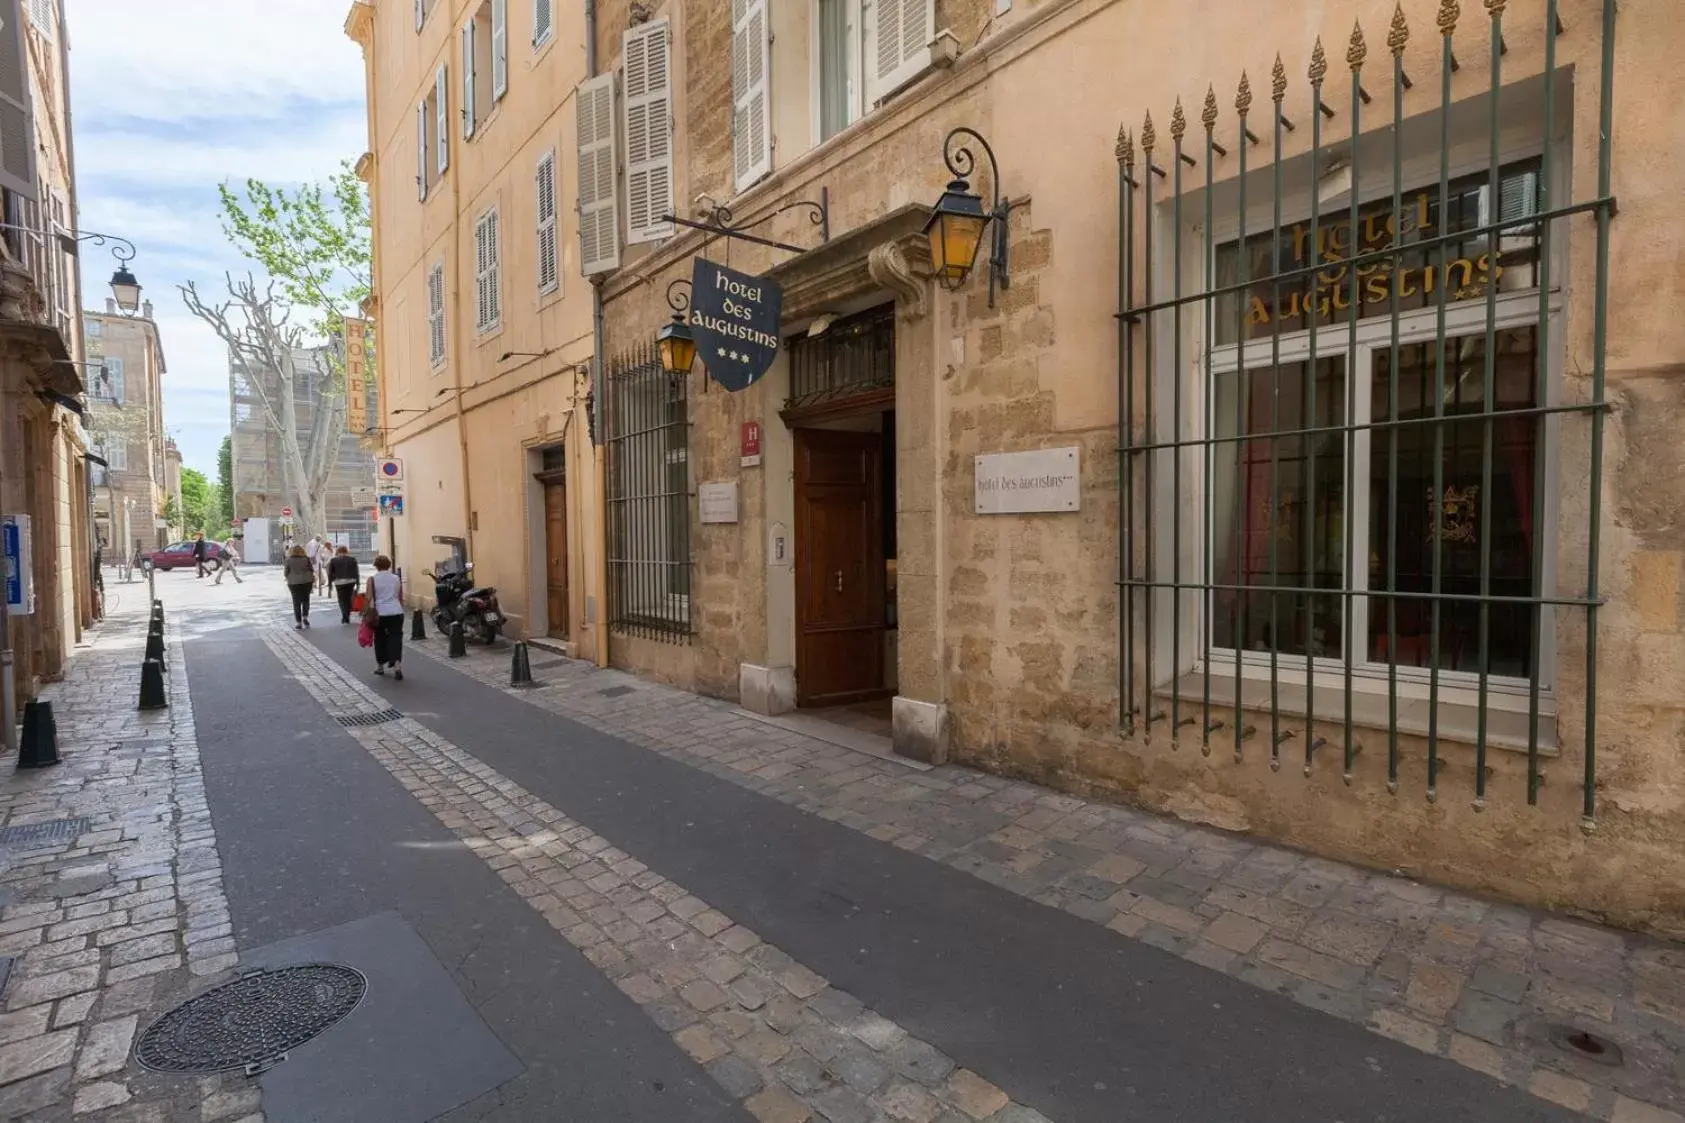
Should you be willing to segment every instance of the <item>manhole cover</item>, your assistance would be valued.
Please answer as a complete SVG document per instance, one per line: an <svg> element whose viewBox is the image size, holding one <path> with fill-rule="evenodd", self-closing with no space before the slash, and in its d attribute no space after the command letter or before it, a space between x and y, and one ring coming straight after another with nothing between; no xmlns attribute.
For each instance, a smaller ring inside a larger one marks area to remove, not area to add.
<svg viewBox="0 0 1685 1123"><path fill-rule="evenodd" d="M86 818L76 818L10 827L0 830L0 845L19 847L42 846L72 840L87 827Z"/></svg>
<svg viewBox="0 0 1685 1123"><path fill-rule="evenodd" d="M1567 1025L1551 1025L1549 1029L1551 1042L1564 1052L1605 1066L1618 1067L1624 1063L1624 1056L1621 1048L1618 1044L1583 1029Z"/></svg>
<svg viewBox="0 0 1685 1123"><path fill-rule="evenodd" d="M343 965L313 964L253 973L199 995L166 1013L146 1029L135 1048L135 1056L142 1066L158 1072L213 1073L240 1068L253 1075L285 1059L287 1051L308 1041L342 1020L356 1008L368 986L363 974Z"/></svg>
<svg viewBox="0 0 1685 1123"><path fill-rule="evenodd" d="M400 710L390 708L371 713L350 715L340 715L335 719L343 726L349 727L358 726L369 726L381 724L401 719L403 715Z"/></svg>
<svg viewBox="0 0 1685 1123"><path fill-rule="evenodd" d="M599 690L598 692L601 696L608 697L617 697L632 693L634 688L627 686L614 686Z"/></svg>

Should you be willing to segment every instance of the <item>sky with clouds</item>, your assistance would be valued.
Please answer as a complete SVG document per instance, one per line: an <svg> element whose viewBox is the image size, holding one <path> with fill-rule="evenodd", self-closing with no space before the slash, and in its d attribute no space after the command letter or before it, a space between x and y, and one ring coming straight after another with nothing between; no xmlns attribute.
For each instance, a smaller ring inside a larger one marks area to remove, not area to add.
<svg viewBox="0 0 1685 1123"><path fill-rule="evenodd" d="M343 160L354 160L367 148L361 53L342 30L351 0L66 0L81 229L128 237L139 250L132 267L152 302L166 352L165 425L183 451L185 463L215 478L217 449L229 428L227 360L213 332L185 310L178 286L191 279L204 291L220 291L225 271L248 267L221 235L217 184L254 177L279 185L324 179ZM84 302L103 309L111 264L98 247L84 246Z"/></svg>

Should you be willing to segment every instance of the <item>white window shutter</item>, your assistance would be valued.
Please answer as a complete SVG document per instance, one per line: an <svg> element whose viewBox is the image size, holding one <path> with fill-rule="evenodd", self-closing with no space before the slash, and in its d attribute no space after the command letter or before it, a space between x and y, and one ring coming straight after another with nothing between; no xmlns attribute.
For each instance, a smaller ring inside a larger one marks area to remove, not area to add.
<svg viewBox="0 0 1685 1123"><path fill-rule="evenodd" d="M580 231L581 273L589 276L618 268L620 263L615 115L614 110L614 76L605 73L580 85L576 95L579 170L577 184Z"/></svg>
<svg viewBox="0 0 1685 1123"><path fill-rule="evenodd" d="M533 46L539 46L549 39L553 29L553 7L552 0L534 0L533 9Z"/></svg>
<svg viewBox="0 0 1685 1123"><path fill-rule="evenodd" d="M474 136L476 107L474 103L475 65L474 22L471 18L463 27L461 33L463 84L463 90L461 111L463 116L463 134L466 139Z"/></svg>
<svg viewBox="0 0 1685 1123"><path fill-rule="evenodd" d="M428 129L428 107L424 99L417 107L417 149L418 153L417 180L418 199L425 200L428 192L428 145L427 141Z"/></svg>
<svg viewBox="0 0 1685 1123"><path fill-rule="evenodd" d="M507 0L491 0L491 65L492 95L494 102L501 99L507 91Z"/></svg>
<svg viewBox="0 0 1685 1123"><path fill-rule="evenodd" d="M428 277L428 294L429 348L430 364L435 367L440 366L445 359L444 273L443 262L433 264Z"/></svg>
<svg viewBox="0 0 1685 1123"><path fill-rule="evenodd" d="M441 175L447 170L449 161L448 122L448 81L446 64L441 63L436 72L435 89L436 115L437 169Z"/></svg>
<svg viewBox="0 0 1685 1123"><path fill-rule="evenodd" d="M766 0L733 0L733 66L732 73L733 107L732 129L735 188L740 191L771 172L769 72L769 42Z"/></svg>
<svg viewBox="0 0 1685 1123"><path fill-rule="evenodd" d="M23 27L18 0L3 0L0 4L0 97L0 186L27 199L36 199L35 148L31 102L27 74Z"/></svg>
<svg viewBox="0 0 1685 1123"><path fill-rule="evenodd" d="M673 211L673 190L670 57L670 23L662 19L629 30L623 35L624 105L626 157L627 242L646 244L672 235L673 225L663 219Z"/></svg>
<svg viewBox="0 0 1685 1123"><path fill-rule="evenodd" d="M868 99L874 103L881 100L929 70L931 53L929 46L935 35L935 0L873 0L867 17L866 67L868 78Z"/></svg>
<svg viewBox="0 0 1685 1123"><path fill-rule="evenodd" d="M414 18L415 28L417 32L421 31L424 23L426 13L425 4L425 0L414 0Z"/></svg>
<svg viewBox="0 0 1685 1123"><path fill-rule="evenodd" d="M559 287L556 162L555 153L551 150L539 159L535 176L535 196L537 224L537 285L540 293L554 292Z"/></svg>
<svg viewBox="0 0 1685 1123"><path fill-rule="evenodd" d="M499 292L498 212L493 208L482 215L476 226L476 330L483 333L497 327L500 319Z"/></svg>

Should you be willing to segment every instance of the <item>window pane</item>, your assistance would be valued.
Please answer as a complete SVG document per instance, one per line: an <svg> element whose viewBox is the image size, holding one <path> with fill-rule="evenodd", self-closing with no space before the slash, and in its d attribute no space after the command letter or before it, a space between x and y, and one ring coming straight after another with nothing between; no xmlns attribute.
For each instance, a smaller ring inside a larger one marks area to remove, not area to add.
<svg viewBox="0 0 1685 1123"><path fill-rule="evenodd" d="M1338 356L1317 360L1314 384L1307 378L1308 364L1301 362L1219 375L1213 400L1215 435L1256 438L1213 444L1212 582L1220 587L1213 595L1213 642L1218 647L1335 657L1342 653L1342 597L1270 589L1342 589L1344 559L1344 437L1339 431L1304 435L1298 431L1345 424L1345 359Z"/></svg>
<svg viewBox="0 0 1685 1123"><path fill-rule="evenodd" d="M848 47L847 0L819 0L818 25L818 52L821 140L827 139L850 125L848 90Z"/></svg>
<svg viewBox="0 0 1685 1123"><path fill-rule="evenodd" d="M1483 334L1447 340L1442 378L1436 370L1438 347L1431 343L1400 348L1395 388L1388 349L1377 350L1373 366L1373 414L1377 421L1388 420L1395 389L1400 421L1433 417L1436 396L1448 421L1376 429L1371 447L1370 587L1374 591L1432 592L1436 536L1433 473L1437 429L1442 446L1443 513L1438 520L1440 590L1448 594L1479 595L1482 538L1490 536L1490 594L1500 596L1530 597L1536 535L1532 519L1539 417L1495 418L1491 424L1491 492L1482 495L1485 428L1485 338ZM1425 667L1431 663L1431 603L1424 598L1370 598L1369 659L1389 660L1389 631L1396 632L1398 664ZM1536 331L1531 327L1497 332L1494 356L1494 411L1524 410L1536 404ZM1526 605L1493 605L1489 611L1490 674L1527 677L1532 649L1532 613ZM1441 669L1479 672L1479 607L1474 601L1445 601L1440 610L1438 662ZM1397 528L1388 528L1393 491L1388 478L1396 482ZM1397 474L1389 477L1394 433L1397 445ZM1396 558L1396 584L1389 584L1389 559Z"/></svg>

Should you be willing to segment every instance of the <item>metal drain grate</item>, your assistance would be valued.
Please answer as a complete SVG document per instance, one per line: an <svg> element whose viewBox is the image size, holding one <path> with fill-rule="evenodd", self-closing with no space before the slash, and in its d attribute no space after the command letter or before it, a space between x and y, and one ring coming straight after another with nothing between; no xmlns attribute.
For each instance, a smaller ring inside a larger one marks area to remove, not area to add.
<svg viewBox="0 0 1685 1123"><path fill-rule="evenodd" d="M360 972L340 964L312 964L253 973L215 988L172 1009L150 1025L140 1037L133 1053L143 1067L158 1072L207 1074L240 1069L252 1076L286 1059L289 1050L306 1043L345 1018L357 1007L367 990L367 980Z"/></svg>
<svg viewBox="0 0 1685 1123"><path fill-rule="evenodd" d="M634 692L634 688L627 686L615 686L598 690L599 695L606 697L617 697L632 693Z"/></svg>
<svg viewBox="0 0 1685 1123"><path fill-rule="evenodd" d="M378 725L401 719L404 715L397 709L389 708L371 713L348 715L340 715L336 719L341 725L346 727Z"/></svg>
<svg viewBox="0 0 1685 1123"><path fill-rule="evenodd" d="M0 830L0 845L19 847L44 846L72 840L86 829L88 820L83 817L10 827Z"/></svg>
<svg viewBox="0 0 1685 1123"><path fill-rule="evenodd" d="M1581 1028L1564 1024L1553 1024L1547 1027L1552 1042L1565 1053L1608 1067L1621 1067L1624 1063L1624 1052L1618 1044Z"/></svg>

